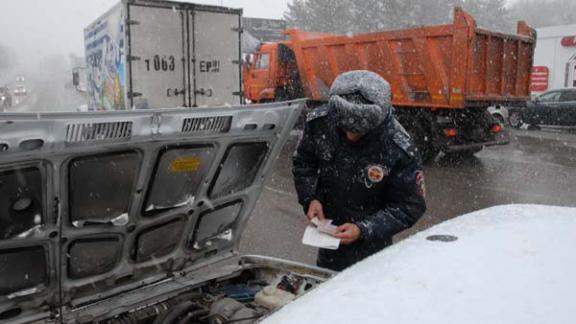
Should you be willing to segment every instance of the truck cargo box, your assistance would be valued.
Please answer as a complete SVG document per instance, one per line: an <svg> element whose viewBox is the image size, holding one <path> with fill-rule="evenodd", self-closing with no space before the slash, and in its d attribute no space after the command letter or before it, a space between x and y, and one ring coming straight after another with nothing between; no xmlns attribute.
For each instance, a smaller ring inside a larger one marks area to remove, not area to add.
<svg viewBox="0 0 576 324"><path fill-rule="evenodd" d="M88 77L89 110L107 110L234 105L241 103L241 20L242 10L177 2L141 0L123 0L84 30Z"/></svg>
<svg viewBox="0 0 576 324"><path fill-rule="evenodd" d="M472 106L487 106L494 103L523 104L529 97L530 75L535 44L535 31L522 21L518 25L518 35L509 35L489 31L478 28L474 19L460 8L456 8L453 24L349 36L330 36L293 30L289 31L290 41L285 44L294 51L304 94L311 100L325 101L330 84L342 72L361 69L377 72L391 83L393 91L393 102L395 106L439 108L462 108Z"/></svg>

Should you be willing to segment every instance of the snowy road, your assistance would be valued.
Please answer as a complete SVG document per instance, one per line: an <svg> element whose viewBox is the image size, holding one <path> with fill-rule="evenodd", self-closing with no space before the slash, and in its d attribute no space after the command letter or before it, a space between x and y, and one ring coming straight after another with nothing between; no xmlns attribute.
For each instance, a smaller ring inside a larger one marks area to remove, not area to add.
<svg viewBox="0 0 576 324"><path fill-rule="evenodd" d="M488 148L477 154L474 158L458 162L449 161L441 158L425 167L426 177L428 211L415 228L400 236L400 238L450 218L484 208L502 204L521 203L545 204L576 207L574 196L576 189L576 134L549 130L542 131L513 131L511 144L505 146ZM290 173L290 157L296 145L297 137L293 136L290 140L278 162L273 178L269 181L250 222L248 230L243 238L242 251L246 253L270 255L310 263L315 262L315 249L303 246L300 242L305 226L305 220L301 207L297 204Z"/></svg>
<svg viewBox="0 0 576 324"><path fill-rule="evenodd" d="M428 212L415 228L399 236L399 238L431 226L444 220L480 209L497 205L516 203L533 203L576 207L574 196L576 189L576 133L565 130L545 129L541 131L513 131L511 144L505 146L488 148L478 154L472 159L456 162L441 158L425 167L426 177ZM291 174L291 157L298 139L297 133L290 138L279 159L272 178L268 182L250 221L241 246L242 253L268 255L310 263L314 263L316 250L300 243L306 223L302 210L297 201ZM68 73L56 72L63 69L48 69L40 75L27 81L30 92L27 98L8 111L18 112L74 111L85 102L85 97L71 87Z"/></svg>
<svg viewBox="0 0 576 324"><path fill-rule="evenodd" d="M13 107L6 110L9 112L45 112L68 111L77 111L78 107L86 102L85 96L73 88L71 84L72 76L64 67L51 67L36 75L30 76L25 83L28 90L28 95L23 97L14 97Z"/></svg>

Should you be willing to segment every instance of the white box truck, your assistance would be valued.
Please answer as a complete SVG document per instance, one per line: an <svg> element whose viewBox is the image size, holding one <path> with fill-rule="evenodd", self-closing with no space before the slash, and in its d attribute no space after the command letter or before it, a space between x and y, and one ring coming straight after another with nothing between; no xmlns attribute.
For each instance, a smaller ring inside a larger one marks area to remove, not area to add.
<svg viewBox="0 0 576 324"><path fill-rule="evenodd" d="M546 27L537 29L537 44L535 52L531 89L533 94L538 94L549 90L565 88L576 88L576 24L572 25L566 25Z"/></svg>
<svg viewBox="0 0 576 324"><path fill-rule="evenodd" d="M166 1L134 0L121 0L118 4L87 27L84 31L88 78L89 110L113 110L234 105L242 103L241 78L241 24L242 10L221 7Z"/></svg>

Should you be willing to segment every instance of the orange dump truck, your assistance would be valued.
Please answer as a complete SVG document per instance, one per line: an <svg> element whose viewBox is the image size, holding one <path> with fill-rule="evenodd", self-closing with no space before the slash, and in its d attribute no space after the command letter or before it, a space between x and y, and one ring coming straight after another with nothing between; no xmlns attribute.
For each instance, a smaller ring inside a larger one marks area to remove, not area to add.
<svg viewBox="0 0 576 324"><path fill-rule="evenodd" d="M361 69L375 71L391 83L396 116L412 135L424 159L429 159L439 152L472 154L487 146L508 143L507 135L487 112L487 107L494 105L521 106L529 99L530 76L535 45L535 31L523 22L518 22L518 36L493 32L478 28L473 17L461 9L456 7L453 24L348 36L304 32L292 29L286 33L290 36L289 41L264 44L245 68L244 79L244 92L247 99L258 103L308 97L312 106L326 101L329 89L334 79L342 72Z"/></svg>

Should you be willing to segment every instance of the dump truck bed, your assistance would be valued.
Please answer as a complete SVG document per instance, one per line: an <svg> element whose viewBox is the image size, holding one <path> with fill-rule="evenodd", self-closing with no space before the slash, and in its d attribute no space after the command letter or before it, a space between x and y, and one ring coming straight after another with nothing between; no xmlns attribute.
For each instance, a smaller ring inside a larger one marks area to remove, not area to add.
<svg viewBox="0 0 576 324"><path fill-rule="evenodd" d="M391 83L393 91L393 103L397 106L458 109L473 106L486 106L494 104L522 105L530 96L529 87L535 44L535 31L522 21L518 25L518 35L510 35L488 31L478 28L473 18L459 7L455 11L454 24L348 36L310 34L296 30L287 31L291 38L290 45L296 56L305 96L313 100L322 101L326 99L329 88L335 78L342 72L361 69L370 70L380 74Z"/></svg>

